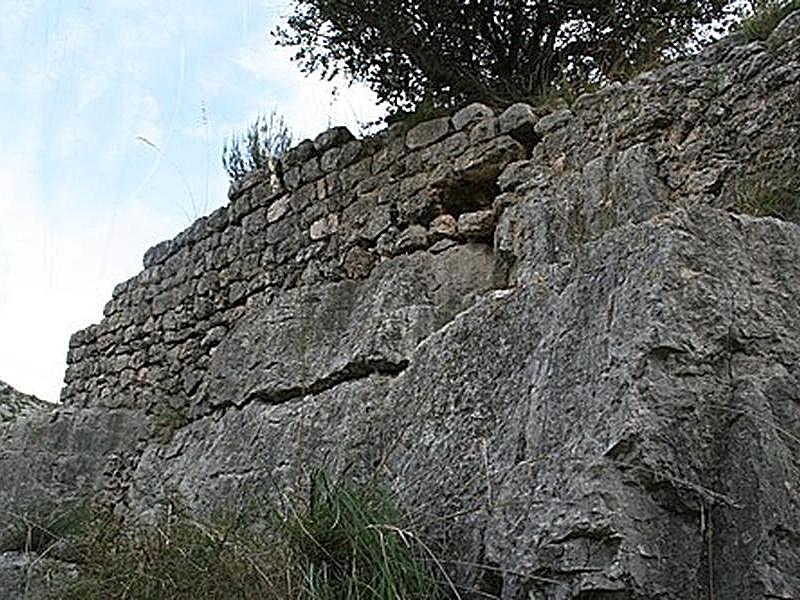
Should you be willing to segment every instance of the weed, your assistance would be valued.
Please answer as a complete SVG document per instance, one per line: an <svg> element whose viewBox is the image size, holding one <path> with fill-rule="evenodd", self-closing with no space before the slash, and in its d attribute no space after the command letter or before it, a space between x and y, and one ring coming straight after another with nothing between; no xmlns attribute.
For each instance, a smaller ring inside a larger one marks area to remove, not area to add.
<svg viewBox="0 0 800 600"><path fill-rule="evenodd" d="M292 144L293 134L285 122L284 118L279 116L274 109L268 116L258 116L243 134L233 133L229 141L224 144L222 154L222 163L231 180L235 181L240 179L253 170L265 168L272 168L273 161L284 154Z"/></svg>
<svg viewBox="0 0 800 600"><path fill-rule="evenodd" d="M186 425L190 422L188 411L187 407L173 407L169 405L157 405L154 410L154 416L156 427L162 432L166 438L171 438L175 431Z"/></svg>
<svg viewBox="0 0 800 600"><path fill-rule="evenodd" d="M293 513L284 523L283 530L292 552L292 559L299 567L303 582L301 598L309 600L393 600L399 598L434 598L443 595L432 568L413 550L423 548L413 534L400 528L401 517L380 489L372 487L359 489L340 483L334 485L324 471L318 471L312 478L309 502L302 514Z"/></svg>

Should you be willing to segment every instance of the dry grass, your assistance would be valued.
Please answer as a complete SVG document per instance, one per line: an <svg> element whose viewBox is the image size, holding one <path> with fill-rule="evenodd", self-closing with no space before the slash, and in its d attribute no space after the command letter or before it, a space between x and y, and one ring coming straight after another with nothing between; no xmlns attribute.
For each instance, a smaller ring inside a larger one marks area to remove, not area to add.
<svg viewBox="0 0 800 600"><path fill-rule="evenodd" d="M257 503L233 512L221 512L206 520L196 519L185 511L174 509L154 523L124 523L109 514L96 514L69 523L69 539L81 567L81 575L65 590L57 590L53 597L65 600L166 599L208 600L219 598L293 600L379 600L452 598L458 595L431 550L410 531L402 527L402 516L378 486L357 487L333 480L322 470L312 475L309 497L300 502L291 500L281 512L269 503ZM62 528L41 527L48 532L34 545L53 545L66 531Z"/></svg>

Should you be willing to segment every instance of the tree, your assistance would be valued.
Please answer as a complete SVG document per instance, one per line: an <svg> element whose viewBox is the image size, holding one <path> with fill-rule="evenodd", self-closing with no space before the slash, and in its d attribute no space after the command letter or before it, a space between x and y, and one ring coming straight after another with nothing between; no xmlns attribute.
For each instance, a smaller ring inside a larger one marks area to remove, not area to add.
<svg viewBox="0 0 800 600"><path fill-rule="evenodd" d="M293 135L282 116L278 116L276 111L272 110L268 116L258 116L254 122L249 126L243 135L234 133L229 140L224 144L222 154L222 163L232 182L239 179L249 172L261 168L270 168L270 160L281 157L292 144Z"/></svg>
<svg viewBox="0 0 800 600"><path fill-rule="evenodd" d="M698 26L712 24L723 15L729 0L295 0L295 10L285 26L273 32L279 44L297 49L294 58L304 72L317 72L330 79L340 74L365 83L395 109L409 110L424 102L437 107L448 107L474 100L500 106L536 96L553 82L600 79L669 54L674 55L686 51L687 43Z"/></svg>

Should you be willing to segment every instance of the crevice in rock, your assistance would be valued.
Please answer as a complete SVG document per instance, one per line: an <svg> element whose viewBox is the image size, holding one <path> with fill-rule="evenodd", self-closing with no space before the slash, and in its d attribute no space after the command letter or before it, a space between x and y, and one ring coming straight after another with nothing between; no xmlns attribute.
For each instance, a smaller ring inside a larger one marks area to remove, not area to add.
<svg viewBox="0 0 800 600"><path fill-rule="evenodd" d="M397 376L408 367L409 361L405 359L396 361L383 358L355 359L340 369L318 379L309 385L299 385L283 388L253 390L248 393L241 402L235 402L230 400L216 404L195 418L189 420L180 426L175 428L172 433L189 426L203 419L224 414L230 409L241 411L251 404L256 402L271 405L280 405L310 395L317 395L330 390L341 384L367 378L374 374L393 377Z"/></svg>
<svg viewBox="0 0 800 600"><path fill-rule="evenodd" d="M255 390L248 393L240 406L241 408L253 402L275 405L286 403L294 399L309 395L318 395L335 387L340 384L366 378L374 374L389 376L398 376L409 364L408 360L393 361L385 358L368 358L351 361L341 369L337 370L307 386L300 385L284 388Z"/></svg>

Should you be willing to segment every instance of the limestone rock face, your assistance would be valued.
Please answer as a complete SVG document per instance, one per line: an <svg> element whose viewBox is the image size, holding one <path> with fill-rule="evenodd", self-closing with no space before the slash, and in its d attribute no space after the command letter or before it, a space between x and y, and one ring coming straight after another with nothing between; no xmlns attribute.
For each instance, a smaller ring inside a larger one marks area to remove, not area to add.
<svg viewBox="0 0 800 600"><path fill-rule="evenodd" d="M0 423L8 422L20 417L47 410L54 407L50 404L31 395L22 393L0 380Z"/></svg>
<svg viewBox="0 0 800 600"><path fill-rule="evenodd" d="M102 322L73 336L61 410L0 426L0 508L8 514L49 510L92 496L124 515L148 514L176 495L199 514L248 495L303 491L303 473L319 464L357 479L378 475L412 517L415 531L443 548L443 562L465 597L507 600L749 598L800 598L800 228L791 211L763 217L764 189L790 181L800 153L800 39L794 13L764 45L729 37L693 58L580 98L572 106L548 114L519 104L498 115L477 104L454 115L357 142L341 131L301 145L282 161L282 182L250 180L232 191L232 203L148 253L145 271L117 287ZM10 524L0 524L0 550L18 558Z"/></svg>

